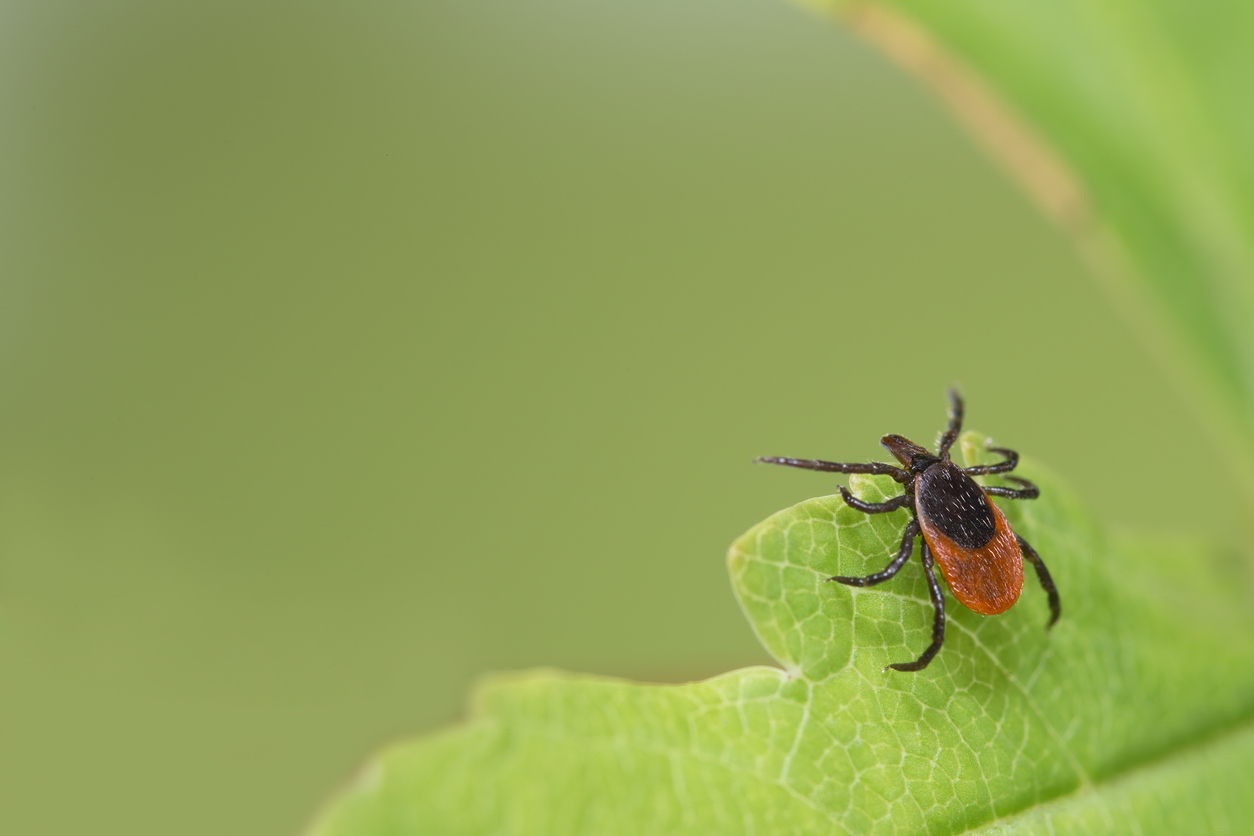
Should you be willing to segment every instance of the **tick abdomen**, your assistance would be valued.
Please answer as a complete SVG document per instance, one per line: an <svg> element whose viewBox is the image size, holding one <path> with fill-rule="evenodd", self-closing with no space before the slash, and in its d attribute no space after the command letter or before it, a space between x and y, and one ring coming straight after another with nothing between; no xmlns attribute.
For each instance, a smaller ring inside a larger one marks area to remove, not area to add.
<svg viewBox="0 0 1254 836"><path fill-rule="evenodd" d="M1002 513L971 478L952 463L944 462L931 467L919 476L916 488L916 508L921 530L954 597L969 609L981 614L992 615L1004 612L1017 601L1022 589L1023 578L1022 555L1013 532Z"/></svg>

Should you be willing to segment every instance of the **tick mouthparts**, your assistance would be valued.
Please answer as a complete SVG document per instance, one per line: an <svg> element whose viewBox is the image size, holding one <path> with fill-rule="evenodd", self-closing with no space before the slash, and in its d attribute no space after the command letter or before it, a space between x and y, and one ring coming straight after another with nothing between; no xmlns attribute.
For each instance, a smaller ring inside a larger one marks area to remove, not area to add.
<svg viewBox="0 0 1254 836"><path fill-rule="evenodd" d="M929 451L917 445L900 435L890 434L881 437L880 444L895 456L900 463L908 467L912 464L913 459L918 456L930 456Z"/></svg>

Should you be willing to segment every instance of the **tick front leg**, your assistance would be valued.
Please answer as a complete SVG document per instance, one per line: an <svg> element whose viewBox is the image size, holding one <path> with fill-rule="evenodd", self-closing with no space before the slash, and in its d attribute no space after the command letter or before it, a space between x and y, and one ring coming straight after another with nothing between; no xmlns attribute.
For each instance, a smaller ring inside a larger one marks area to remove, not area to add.
<svg viewBox="0 0 1254 836"><path fill-rule="evenodd" d="M774 464L825 472L840 472L838 473L889 475L896 481L905 484L913 478L906 470L890 465L876 462L868 463L842 463L817 460L806 460L783 457L759 457L753 462Z"/></svg>
<svg viewBox="0 0 1254 836"><path fill-rule="evenodd" d="M1039 488L1029 481L1018 477L1005 477L1010 480L1024 486L1020 489L991 486L986 486L982 488L986 495L1017 499L1035 499L1039 497Z"/></svg>
<svg viewBox="0 0 1254 836"><path fill-rule="evenodd" d="M931 644L916 661L909 663L896 663L886 666L899 671L912 672L925 669L943 645L945 630L945 614L944 599L933 569L933 558L925 539L921 551L923 566L928 583L932 602L934 606L934 620Z"/></svg>
<svg viewBox="0 0 1254 836"><path fill-rule="evenodd" d="M1047 625L1047 631L1058 621L1061 611L1060 596L1049 572L1044 562L1028 542L1016 534L1016 538L1025 557L1032 563L1043 589L1047 592L1051 611L1051 618Z"/></svg>
<svg viewBox="0 0 1254 836"><path fill-rule="evenodd" d="M949 450L961 431L964 410L963 401L955 389L951 388L947 391L950 401L949 422L947 428L940 438L938 446L938 454L943 460L949 461Z"/></svg>
<svg viewBox="0 0 1254 836"><path fill-rule="evenodd" d="M877 503L862 501L854 496L842 485L839 489L846 504L855 509L869 514L890 512L910 505L914 499L911 495L905 494L886 501Z"/></svg>
<svg viewBox="0 0 1254 836"><path fill-rule="evenodd" d="M905 529L898 553L884 570L865 577L855 577L835 576L825 579L829 582L833 581L852 586L863 587L874 585L889 579L899 572L912 553L914 538L919 534L920 528L917 519L912 519Z"/></svg>
<svg viewBox="0 0 1254 836"><path fill-rule="evenodd" d="M985 465L963 468L963 472L969 475L985 475L1003 473L1014 470L1018 463L1019 457L1016 451L1007 448L987 447L988 451L1004 456L1004 461L990 465Z"/></svg>

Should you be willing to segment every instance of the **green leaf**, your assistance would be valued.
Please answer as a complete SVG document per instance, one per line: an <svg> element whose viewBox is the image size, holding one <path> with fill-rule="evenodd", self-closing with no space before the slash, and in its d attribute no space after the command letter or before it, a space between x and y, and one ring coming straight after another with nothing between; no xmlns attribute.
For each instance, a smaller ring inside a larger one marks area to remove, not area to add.
<svg viewBox="0 0 1254 836"><path fill-rule="evenodd" d="M1204 422L1218 433L1236 475L1254 497L1254 204L1254 126L1250 104L1254 65L1254 5L1236 0L1105 2L1086 0L945 0L801 0L806 4L838 15L934 87L1075 239L1151 351L1170 369Z"/></svg>
<svg viewBox="0 0 1254 836"><path fill-rule="evenodd" d="M886 663L916 659L929 640L932 613L917 553L896 578L866 590L823 582L830 574L861 575L882 568L898 544L907 513L864 516L833 496L814 499L776 514L737 540L728 556L733 585L752 626L783 669L757 667L686 685L651 685L541 671L493 679L478 690L470 720L455 730L393 748L374 761L323 817L313 832L327 836L372 834L961 833L987 827L998 833L1198 832L1244 832L1254 812L1247 776L1254 771L1254 616L1237 575L1197 548L1171 543L1112 540L1097 528L1053 476L1025 461L1019 470L1043 487L1040 501L1002 503L1012 524L1045 558L1063 595L1062 621L1048 634L1046 597L1029 571L1021 601L1001 617L979 617L947 597L950 624L944 648L928 668L915 674L883 670ZM855 494L874 501L896 492L890 480L851 476ZM970 462L982 439L967 433L961 445Z"/></svg>

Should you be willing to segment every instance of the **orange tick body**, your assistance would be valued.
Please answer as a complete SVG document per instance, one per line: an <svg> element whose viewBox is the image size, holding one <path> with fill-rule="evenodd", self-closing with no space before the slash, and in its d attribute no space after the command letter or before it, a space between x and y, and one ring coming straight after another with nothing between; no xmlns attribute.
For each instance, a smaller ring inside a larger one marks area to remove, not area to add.
<svg viewBox="0 0 1254 836"><path fill-rule="evenodd" d="M1012 530L1002 511L989 498L1035 499L1040 495L1037 487L1019 477L1005 477L1021 486L1016 489L978 485L971 476L1006 473L1017 467L1018 455L1010 449L989 447L1005 459L997 464L961 468L950 461L949 452L961 429L964 405L956 392L950 390L950 420L934 454L899 435L885 435L880 442L904 467L878 463L852 464L764 456L756 461L822 471L888 475L903 485L904 494L877 504L856 499L843 487L839 488L847 505L865 513L883 513L905 508L913 514L904 531L898 553L883 571L864 577L834 576L826 580L864 587L884 582L896 574L912 554L915 537L922 535L921 557L934 607L933 642L915 662L888 665L899 671L917 671L926 667L942 646L945 628L944 600L932 568L936 563L955 598L969 609L986 616L1003 613L1019 599L1023 584L1023 559L1030 560L1048 596L1052 615L1047 627L1052 627L1061 614L1060 598L1046 566L1034 549Z"/></svg>
<svg viewBox="0 0 1254 836"><path fill-rule="evenodd" d="M1002 512L962 470L950 462L933 464L918 477L915 490L915 511L923 536L954 597L969 609L984 615L995 615L1004 612L1017 601L1023 586L1022 554L1014 533Z"/></svg>

